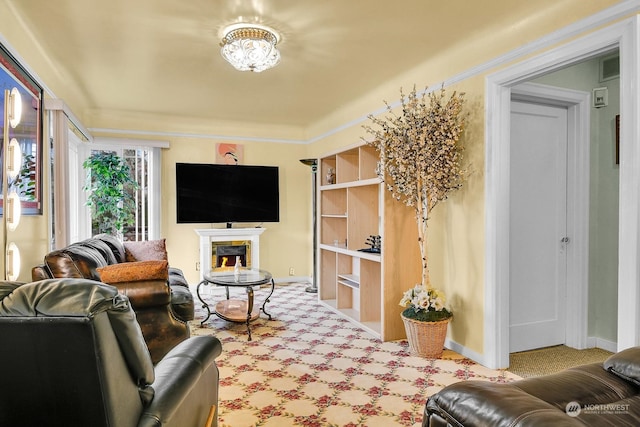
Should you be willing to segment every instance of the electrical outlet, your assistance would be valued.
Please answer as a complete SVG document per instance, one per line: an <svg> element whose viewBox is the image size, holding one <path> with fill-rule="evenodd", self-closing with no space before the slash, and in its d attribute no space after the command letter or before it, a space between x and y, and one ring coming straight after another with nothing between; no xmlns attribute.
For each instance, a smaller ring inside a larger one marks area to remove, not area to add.
<svg viewBox="0 0 640 427"><path fill-rule="evenodd" d="M200 262L196 262L195 268L196 266L196 271L200 271Z"/></svg>
<svg viewBox="0 0 640 427"><path fill-rule="evenodd" d="M295 272L294 267L290 267L289 271L289 275L292 276L294 276Z"/></svg>

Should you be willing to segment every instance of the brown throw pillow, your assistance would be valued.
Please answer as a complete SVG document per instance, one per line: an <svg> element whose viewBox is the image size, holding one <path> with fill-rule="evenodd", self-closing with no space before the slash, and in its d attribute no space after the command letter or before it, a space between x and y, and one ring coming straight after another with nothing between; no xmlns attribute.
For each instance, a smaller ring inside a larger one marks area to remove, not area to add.
<svg viewBox="0 0 640 427"><path fill-rule="evenodd" d="M109 284L151 280L168 280L168 264L166 260L163 261L146 261L128 262L110 265L104 267L96 268L102 282Z"/></svg>
<svg viewBox="0 0 640 427"><path fill-rule="evenodd" d="M165 239L158 239L160 240L137 241L124 241L125 253L126 262L159 260L168 260Z"/></svg>

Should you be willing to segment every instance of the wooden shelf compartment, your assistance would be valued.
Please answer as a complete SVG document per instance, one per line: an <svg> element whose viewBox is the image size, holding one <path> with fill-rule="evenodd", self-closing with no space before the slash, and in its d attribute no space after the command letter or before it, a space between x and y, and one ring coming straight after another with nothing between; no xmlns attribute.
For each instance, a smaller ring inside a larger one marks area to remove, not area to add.
<svg viewBox="0 0 640 427"><path fill-rule="evenodd" d="M320 274L318 288L320 300L336 300L336 291L335 278L337 274L337 262L336 253L334 252L324 250L320 250L319 256L320 260Z"/></svg>
<svg viewBox="0 0 640 427"><path fill-rule="evenodd" d="M382 180L375 174L379 156L373 147L360 143L327 154L320 159L321 184L318 190L320 220L318 225L320 239L317 250L319 255L319 300L322 304L385 341L405 338L398 302L408 285L419 280L420 267L418 246L415 242L417 232L413 211L394 199L384 190ZM371 235L382 235L382 253L375 254L357 251L366 247L365 241ZM326 184L326 172L329 167L335 167L336 183Z"/></svg>
<svg viewBox="0 0 640 427"><path fill-rule="evenodd" d="M325 157L320 159L320 166L318 172L317 181L320 185L324 185L329 184L326 182L326 178L329 168L332 168L336 175L336 155Z"/></svg>
<svg viewBox="0 0 640 427"><path fill-rule="evenodd" d="M338 189L321 190L321 215L346 216L347 212L347 188L342 188Z"/></svg>
<svg viewBox="0 0 640 427"><path fill-rule="evenodd" d="M337 282L342 285L347 286L354 289L359 289L360 285L360 280L359 276L354 275L350 274L338 274L337 277Z"/></svg>
<svg viewBox="0 0 640 427"><path fill-rule="evenodd" d="M353 182L359 180L359 152L358 147L350 150L339 153L336 156L336 183L340 183Z"/></svg>
<svg viewBox="0 0 640 427"><path fill-rule="evenodd" d="M359 312L359 294L358 289L353 282L345 283L339 278L350 277L357 277L359 266L359 259L345 254L337 253L337 274L333 277L336 281L337 293L337 309L353 309Z"/></svg>
<svg viewBox="0 0 640 427"><path fill-rule="evenodd" d="M347 239L347 218L343 217L321 217L321 225L320 242L323 244L338 246L344 246Z"/></svg>
<svg viewBox="0 0 640 427"><path fill-rule="evenodd" d="M382 326L380 321L360 321L360 314L357 310L351 309L338 309L336 305L336 300L328 300L326 301L319 301L324 305L330 309L342 315L345 319L349 321L355 325L367 331L372 335L377 338L381 339L381 330Z"/></svg>
<svg viewBox="0 0 640 427"><path fill-rule="evenodd" d="M376 171L377 166L379 159L379 153L372 146L364 145L359 148L359 179L362 180L370 179L378 177Z"/></svg>
<svg viewBox="0 0 640 427"><path fill-rule="evenodd" d="M354 250L360 249L368 247L365 242L370 235L380 235L379 200L380 184L359 186L348 189L347 200L348 207L347 230L347 248Z"/></svg>

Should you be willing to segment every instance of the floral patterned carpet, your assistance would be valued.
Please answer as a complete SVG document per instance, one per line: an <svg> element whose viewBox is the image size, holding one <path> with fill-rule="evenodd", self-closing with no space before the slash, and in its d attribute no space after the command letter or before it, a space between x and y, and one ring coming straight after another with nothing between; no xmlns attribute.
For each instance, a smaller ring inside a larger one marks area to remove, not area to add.
<svg viewBox="0 0 640 427"><path fill-rule="evenodd" d="M224 321L213 314L201 328L200 321L207 315L196 298L196 319L192 323L192 335L215 334L223 343L223 351L217 362L220 372L219 409L218 425L222 427L281 427L294 426L317 427L323 426L367 427L420 426L426 398L447 385L462 380L480 380L498 382L507 382L520 378L508 372L488 369L447 349L440 360L430 360L410 355L406 341L383 342L318 303L316 294L305 292L306 284L278 284L265 309L274 317L270 321L264 314L251 324L252 340L248 343L246 325ZM201 292L205 301L212 304L224 298L223 288L208 287ZM268 294L269 288L261 288L255 292L255 302L261 305ZM244 289L231 289L232 297L245 298Z"/></svg>

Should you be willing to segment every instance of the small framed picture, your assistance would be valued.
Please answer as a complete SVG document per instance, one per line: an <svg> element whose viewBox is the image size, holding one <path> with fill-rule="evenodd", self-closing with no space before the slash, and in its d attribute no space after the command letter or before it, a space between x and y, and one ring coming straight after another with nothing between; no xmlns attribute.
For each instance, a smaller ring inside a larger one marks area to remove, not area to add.
<svg viewBox="0 0 640 427"><path fill-rule="evenodd" d="M218 143L216 147L216 163L221 164L228 164L233 165L242 164L243 158L243 145L239 144L223 143Z"/></svg>

